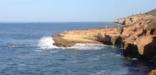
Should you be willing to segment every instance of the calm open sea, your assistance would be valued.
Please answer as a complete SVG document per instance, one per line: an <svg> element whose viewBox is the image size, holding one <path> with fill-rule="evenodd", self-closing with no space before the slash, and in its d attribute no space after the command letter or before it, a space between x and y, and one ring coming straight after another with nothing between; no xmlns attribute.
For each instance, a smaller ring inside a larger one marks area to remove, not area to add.
<svg viewBox="0 0 156 75"><path fill-rule="evenodd" d="M146 75L148 70L150 66L146 63L141 61L128 59L124 58L121 53L121 50L111 46L97 45L89 45L79 44L74 46L70 48L58 48L52 45L54 41L51 39L51 35L65 31L79 29L97 28L113 26L117 24L107 22L95 23L80 23L76 22L78 23L1 23L0 26L0 75Z"/></svg>

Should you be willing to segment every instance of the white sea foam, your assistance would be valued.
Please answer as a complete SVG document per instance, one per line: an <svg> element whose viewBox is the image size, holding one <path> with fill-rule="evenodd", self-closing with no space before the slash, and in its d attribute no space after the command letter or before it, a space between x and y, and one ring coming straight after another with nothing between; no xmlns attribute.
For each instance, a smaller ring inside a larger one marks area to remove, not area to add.
<svg viewBox="0 0 156 75"><path fill-rule="evenodd" d="M68 49L72 49L81 50L96 50L104 48L104 45L102 44L84 44L78 43L73 46L71 47L68 47Z"/></svg>
<svg viewBox="0 0 156 75"><path fill-rule="evenodd" d="M71 47L58 47L52 44L54 44L55 43L52 37L50 36L45 36L47 37L42 37L39 41L38 43L38 47L42 49L54 49L58 48L63 49L69 49L82 50L96 50L101 49L105 46L102 44L84 44L78 43Z"/></svg>
<svg viewBox="0 0 156 75"><path fill-rule="evenodd" d="M41 49L48 49L59 48L57 47L54 45L53 46L54 42L54 41L52 37L50 36L45 36L47 37L43 37L39 40L38 45Z"/></svg>

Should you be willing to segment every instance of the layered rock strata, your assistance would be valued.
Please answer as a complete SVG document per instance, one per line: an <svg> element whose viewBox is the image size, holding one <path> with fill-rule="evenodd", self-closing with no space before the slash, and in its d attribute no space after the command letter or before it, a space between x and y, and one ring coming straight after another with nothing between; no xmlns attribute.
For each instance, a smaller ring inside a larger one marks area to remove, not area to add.
<svg viewBox="0 0 156 75"><path fill-rule="evenodd" d="M55 46L56 45L60 47L69 47L74 45L77 43L93 43L100 44L113 45L119 48L122 48L123 50L123 55L126 57L139 58L147 60L151 60L154 62L156 62L156 24L156 17L152 15L147 15L143 14L145 15L140 15L130 16L127 18L122 18L114 20L114 22L120 23L124 25L125 26L120 27L102 28L92 29L84 30L80 30L68 31L61 33L57 35L53 35L53 38L55 42ZM148 75L153 75L155 72L155 70L154 70Z"/></svg>
<svg viewBox="0 0 156 75"><path fill-rule="evenodd" d="M60 34L56 35L53 36L55 43L55 45L60 46L67 47L72 46L77 43L96 43L109 45L113 45L119 47L119 48L123 48L124 51L123 52L125 56L130 57L139 58L143 58L150 59L154 57L156 53L156 38L155 40L156 36L156 17L149 15L139 15L135 16L128 17L128 19L120 19L115 21L119 23L120 23L124 21L126 25L122 27L101 28L95 29L81 30L67 31ZM132 18L132 21L129 21L129 18Z"/></svg>

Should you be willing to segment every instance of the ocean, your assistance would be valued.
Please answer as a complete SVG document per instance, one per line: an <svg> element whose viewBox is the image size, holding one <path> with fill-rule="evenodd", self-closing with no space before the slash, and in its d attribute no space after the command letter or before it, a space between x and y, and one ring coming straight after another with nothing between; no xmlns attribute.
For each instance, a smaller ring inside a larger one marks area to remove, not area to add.
<svg viewBox="0 0 156 75"><path fill-rule="evenodd" d="M126 58L122 56L122 50L114 47L112 46L103 45L89 44L78 44L68 48L59 48L53 45L51 45L55 42L53 41L51 36L59 33L64 31L77 30L83 29L98 28L105 27L118 26L117 24L109 22L73 22L69 23L0 23L0 75L147 75L147 72L151 66L147 63L136 59L132 59Z"/></svg>

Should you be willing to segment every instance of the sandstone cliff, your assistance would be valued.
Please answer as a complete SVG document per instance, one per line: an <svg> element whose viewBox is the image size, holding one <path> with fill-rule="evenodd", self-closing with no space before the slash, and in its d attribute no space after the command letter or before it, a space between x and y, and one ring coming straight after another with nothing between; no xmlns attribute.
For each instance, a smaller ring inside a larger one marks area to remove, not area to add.
<svg viewBox="0 0 156 75"><path fill-rule="evenodd" d="M55 45L59 46L63 46L66 47L71 46L77 43L101 43L109 45L114 45L120 48L122 48L124 49L123 54L128 57L140 58L151 59L155 56L156 52L154 49L156 49L156 43L155 45L156 37L156 18L155 16L147 15L139 15L135 16L131 16L127 18L133 18L134 21L127 23L125 23L126 25L122 27L118 27L104 28L97 29L81 30L69 31L62 33L58 35L54 35L53 37L55 41ZM121 21L117 22L120 23L120 22Z"/></svg>
<svg viewBox="0 0 156 75"><path fill-rule="evenodd" d="M53 35L54 41L55 41L55 45L62 47L67 47L72 46L77 43L96 43L100 44L113 45L119 48L122 48L123 50L123 55L126 57L138 58L147 60L148 61L152 61L156 63L156 25L156 16L148 14L142 14L140 15L136 15L130 16L127 18L122 18L114 20L114 22L120 23L124 25L125 26L120 27L102 28L96 29L82 30L68 31L61 33L57 35ZM150 75L153 75L153 73L156 73L154 69Z"/></svg>
<svg viewBox="0 0 156 75"><path fill-rule="evenodd" d="M122 24L123 25L131 25L137 22L146 18L148 18L152 16L153 15L148 15L140 14L138 15L134 15L124 18L120 18L113 20L113 22Z"/></svg>
<svg viewBox="0 0 156 75"><path fill-rule="evenodd" d="M143 19L146 18L153 16L156 16L156 9L154 9L150 11L142 14L133 15L125 18L119 18L112 21L118 23L125 25L130 25Z"/></svg>

